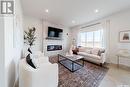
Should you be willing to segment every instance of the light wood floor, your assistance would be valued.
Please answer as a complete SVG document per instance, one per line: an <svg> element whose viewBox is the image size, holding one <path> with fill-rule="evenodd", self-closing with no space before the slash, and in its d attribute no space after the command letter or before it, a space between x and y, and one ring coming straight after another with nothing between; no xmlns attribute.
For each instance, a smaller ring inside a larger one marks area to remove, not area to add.
<svg viewBox="0 0 130 87"><path fill-rule="evenodd" d="M108 70L107 74L102 81L99 87L130 87L130 69L125 67L120 66L118 69L117 65L115 65L111 64L110 66L109 64L109 72Z"/></svg>

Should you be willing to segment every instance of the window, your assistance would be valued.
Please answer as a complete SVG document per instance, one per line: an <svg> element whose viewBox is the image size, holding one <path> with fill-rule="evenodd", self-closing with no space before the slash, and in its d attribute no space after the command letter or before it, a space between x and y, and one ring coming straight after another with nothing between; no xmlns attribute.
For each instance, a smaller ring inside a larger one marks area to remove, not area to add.
<svg viewBox="0 0 130 87"><path fill-rule="evenodd" d="M101 29L102 30L93 31L85 32L81 32L79 35L79 44L80 46L89 47L93 47L91 48L98 47L102 47L103 45L103 30Z"/></svg>
<svg viewBox="0 0 130 87"><path fill-rule="evenodd" d="M87 32L86 35L86 45L85 46L89 47L93 47L93 32Z"/></svg>

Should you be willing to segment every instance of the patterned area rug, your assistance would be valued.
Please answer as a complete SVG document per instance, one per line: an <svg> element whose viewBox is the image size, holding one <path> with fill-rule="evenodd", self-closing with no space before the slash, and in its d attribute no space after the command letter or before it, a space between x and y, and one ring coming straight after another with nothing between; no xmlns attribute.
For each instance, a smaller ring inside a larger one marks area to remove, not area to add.
<svg viewBox="0 0 130 87"><path fill-rule="evenodd" d="M59 86L57 87L98 87L100 83L104 77L108 70L108 68L99 66L95 64L90 63L86 61L85 60L85 64L84 67L80 69L75 72L71 72L62 65L61 64L57 64L59 65ZM55 56L56 57L51 57L49 58L51 63L57 63L58 58Z"/></svg>

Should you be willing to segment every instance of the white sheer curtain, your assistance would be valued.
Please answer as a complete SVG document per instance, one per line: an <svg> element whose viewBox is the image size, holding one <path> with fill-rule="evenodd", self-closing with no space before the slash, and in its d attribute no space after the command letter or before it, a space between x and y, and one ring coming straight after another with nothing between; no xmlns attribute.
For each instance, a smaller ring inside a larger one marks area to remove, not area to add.
<svg viewBox="0 0 130 87"><path fill-rule="evenodd" d="M79 46L81 41L81 37L80 33L88 32L93 31L97 31L102 29L103 30L102 37L102 44L105 49L109 49L109 39L110 35L109 37L110 33L109 35L110 29L110 20L106 20L101 22L99 22L101 23L93 26L92 26L80 29L79 30L77 34L77 46Z"/></svg>
<svg viewBox="0 0 130 87"><path fill-rule="evenodd" d="M107 59L109 59L109 55L110 43L110 20L106 20L101 23L102 24L103 32L103 44L106 51L106 55ZM109 60L108 61L109 63Z"/></svg>
<svg viewBox="0 0 130 87"><path fill-rule="evenodd" d="M104 47L103 42L103 29L102 24L99 24L92 26L80 29L78 33L78 35L77 46L81 46L92 47Z"/></svg>

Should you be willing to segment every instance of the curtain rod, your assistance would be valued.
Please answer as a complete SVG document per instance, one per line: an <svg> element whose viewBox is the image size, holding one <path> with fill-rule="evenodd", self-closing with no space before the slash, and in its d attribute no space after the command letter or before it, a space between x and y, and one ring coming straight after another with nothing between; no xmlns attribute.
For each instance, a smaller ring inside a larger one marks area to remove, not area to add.
<svg viewBox="0 0 130 87"><path fill-rule="evenodd" d="M83 28L94 26L102 23L99 22L94 24L93 24L82 27L81 26L81 30Z"/></svg>

